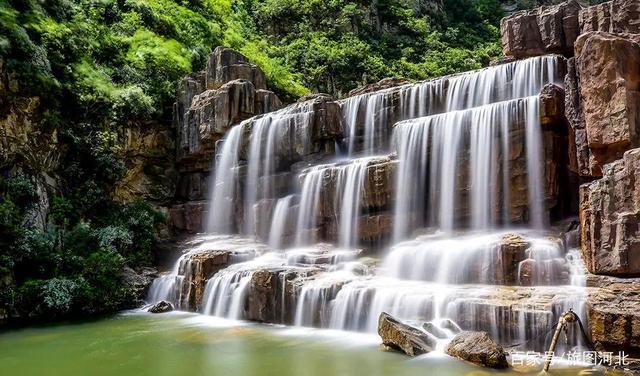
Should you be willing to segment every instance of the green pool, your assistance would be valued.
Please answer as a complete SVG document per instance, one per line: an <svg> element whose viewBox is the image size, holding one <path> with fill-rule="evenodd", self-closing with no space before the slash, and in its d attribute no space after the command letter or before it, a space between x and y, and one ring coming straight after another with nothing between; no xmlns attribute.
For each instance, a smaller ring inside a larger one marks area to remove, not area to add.
<svg viewBox="0 0 640 376"><path fill-rule="evenodd" d="M160 315L142 314L121 314L113 317L91 322L13 330L0 335L0 375L26 376L31 375L154 375L257 375L261 376L352 375L374 376L379 375L458 375L477 376L491 374L488 370L472 366L441 354L412 359L396 353L382 351L375 336L317 330L234 323L200 315L173 313ZM557 369L553 375L599 374L587 370L569 369ZM499 372L504 375L516 372Z"/></svg>

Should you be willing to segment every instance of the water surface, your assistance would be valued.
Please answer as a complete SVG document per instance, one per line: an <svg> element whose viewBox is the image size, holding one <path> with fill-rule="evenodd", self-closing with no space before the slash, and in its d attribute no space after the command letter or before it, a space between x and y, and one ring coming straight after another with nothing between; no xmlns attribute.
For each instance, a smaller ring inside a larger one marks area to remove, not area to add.
<svg viewBox="0 0 640 376"><path fill-rule="evenodd" d="M97 321L14 330L0 335L0 374L21 376L40 375L120 375L186 375L190 376L201 375L311 376L344 375L362 376L457 375L477 376L495 373L489 370L473 366L441 354L434 354L414 359L380 349L378 336L372 335L232 322L195 314L172 313L159 315L143 314L122 314ZM563 369L552 373L556 375L577 375L580 371ZM501 376L524 373L500 372Z"/></svg>

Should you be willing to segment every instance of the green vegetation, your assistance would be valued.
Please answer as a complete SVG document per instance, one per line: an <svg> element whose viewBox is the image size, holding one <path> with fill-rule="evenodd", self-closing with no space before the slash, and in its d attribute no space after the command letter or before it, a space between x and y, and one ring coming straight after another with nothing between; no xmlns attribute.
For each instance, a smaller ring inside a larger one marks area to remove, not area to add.
<svg viewBox="0 0 640 376"><path fill-rule="evenodd" d="M124 264L143 265L151 262L154 231L154 226L162 219L146 202L136 202L124 205L106 201L93 203L93 208L101 212L100 216L81 215L77 209L81 203L59 197L54 201L51 215L52 219L47 229L43 230L36 227L23 226L22 218L36 205L34 185L23 176L0 181L0 274L0 278L10 276L14 281L1 289L0 303L22 317L52 317L89 312L95 313L109 311L131 305L138 298L120 282Z"/></svg>
<svg viewBox="0 0 640 376"><path fill-rule="evenodd" d="M263 34L271 47L270 53L284 61L303 77L303 84L313 90L340 95L364 83L377 81L385 77L396 76L419 80L482 67L500 55L499 32L499 21L504 14L498 0L463 0L427 1L395 0L364 2L344 0L265 0L242 2L252 32Z"/></svg>
<svg viewBox="0 0 640 376"><path fill-rule="evenodd" d="M52 199L48 222L43 226L34 226L30 216L39 203L33 177L43 171L24 160L0 161L0 285L0 309L26 317L51 317L112 310L131 304L134 295L121 282L123 266L137 267L151 263L157 224L163 220L146 201L122 204L111 199L114 186L128 170L118 150L122 131L129 126L143 123L166 128L180 78L189 73L203 68L208 55L217 44L236 48L264 70L270 87L287 102L317 90L343 96L352 88L390 76L423 79L482 67L500 54L498 24L503 12L498 0L377 0L372 2L349 0L0 0L0 65L14 82L10 92L0 92L0 105L17 97L39 96L42 103L36 124L44 132L56 131L64 159L54 174L60 186Z"/></svg>

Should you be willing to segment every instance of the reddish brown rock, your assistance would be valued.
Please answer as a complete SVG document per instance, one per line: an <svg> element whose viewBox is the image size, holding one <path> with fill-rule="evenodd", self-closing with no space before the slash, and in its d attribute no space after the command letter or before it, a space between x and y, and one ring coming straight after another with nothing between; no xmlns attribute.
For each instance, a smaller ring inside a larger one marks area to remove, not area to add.
<svg viewBox="0 0 640 376"><path fill-rule="evenodd" d="M267 270L260 270L252 273L248 296L248 310L247 317L252 320L264 322L276 322L276 305L275 299L277 295L276 291L278 288L278 274Z"/></svg>
<svg viewBox="0 0 640 376"><path fill-rule="evenodd" d="M284 267L258 270L252 273L247 294L246 309L246 318L251 320L272 323L292 323L295 315L296 299L296 289L294 281L299 278L305 278L313 275L322 269L314 267Z"/></svg>
<svg viewBox="0 0 640 376"><path fill-rule="evenodd" d="M184 232L192 234L202 232L204 223L203 221L206 214L206 209L207 205L205 201L196 201L192 202L189 202L172 206L169 210L169 220L172 228L180 232Z"/></svg>
<svg viewBox="0 0 640 376"><path fill-rule="evenodd" d="M615 162L605 166L602 179L580 186L580 199L581 247L586 266L591 273L623 276L640 275L640 183L640 149L633 149L626 152L621 160Z"/></svg>
<svg viewBox="0 0 640 376"><path fill-rule="evenodd" d="M193 255L187 260L180 265L179 275L184 276L185 282L181 284L180 299L178 307L191 311L197 311L201 308L204 295L204 291L207 280L220 270L228 266L230 261L230 252L226 250L221 250L215 249L213 250L204 250Z"/></svg>
<svg viewBox="0 0 640 376"><path fill-rule="evenodd" d="M565 115L565 92L563 88L557 85L551 84L547 84L542 90L540 94L540 118L542 126L547 127L562 127L566 124Z"/></svg>
<svg viewBox="0 0 640 376"><path fill-rule="evenodd" d="M626 150L640 145L640 44L622 36L599 32L594 32L581 35L576 42L576 69L580 85L580 107L588 146L590 150L588 168L589 176L600 176L603 165L620 158ZM578 162L584 163L585 154L582 143L575 141L578 147ZM582 166L577 166L582 170Z"/></svg>
<svg viewBox="0 0 640 376"><path fill-rule="evenodd" d="M550 6L543 6L532 10L516 12L502 19L501 24L501 32L503 52L505 56L510 56L521 58L553 53L571 55L573 51L573 44L578 34L578 14L581 8L580 4L574 0L570 0L561 4Z"/></svg>
<svg viewBox="0 0 640 376"><path fill-rule="evenodd" d="M636 357L640 355L640 284L637 279L627 280L617 280L613 278L607 277L608 281L603 288L589 290L587 301L587 309L591 339L598 350L613 352L623 351L628 355Z"/></svg>
<svg viewBox="0 0 640 376"><path fill-rule="evenodd" d="M579 18L580 32L585 33L595 31L599 31L615 33L640 33L640 3L636 0L614 0L586 8L580 11Z"/></svg>

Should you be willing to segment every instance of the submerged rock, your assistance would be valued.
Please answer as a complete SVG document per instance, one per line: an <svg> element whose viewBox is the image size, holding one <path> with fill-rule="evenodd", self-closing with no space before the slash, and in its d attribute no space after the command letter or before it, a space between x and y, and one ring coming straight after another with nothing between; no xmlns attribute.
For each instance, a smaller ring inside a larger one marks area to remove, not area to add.
<svg viewBox="0 0 640 376"><path fill-rule="evenodd" d="M401 351L410 356L414 356L430 352L435 348L436 340L426 333L418 329L403 323L388 314L383 312L379 317L378 328L378 333L382 339L384 345L397 350Z"/></svg>
<svg viewBox="0 0 640 376"><path fill-rule="evenodd" d="M164 313L169 312L174 310L174 309L173 305L169 302L165 301L160 301L148 309L148 312L153 313Z"/></svg>
<svg viewBox="0 0 640 376"><path fill-rule="evenodd" d="M442 339L447 338L447 333L432 322L425 322L427 323L423 323L422 328L427 332L438 338Z"/></svg>
<svg viewBox="0 0 640 376"><path fill-rule="evenodd" d="M448 345L446 349L446 353L454 357L482 366L499 369L503 369L509 367L506 357L506 353L503 348L491 339L490 335L486 332L475 332L465 331L458 334Z"/></svg>

